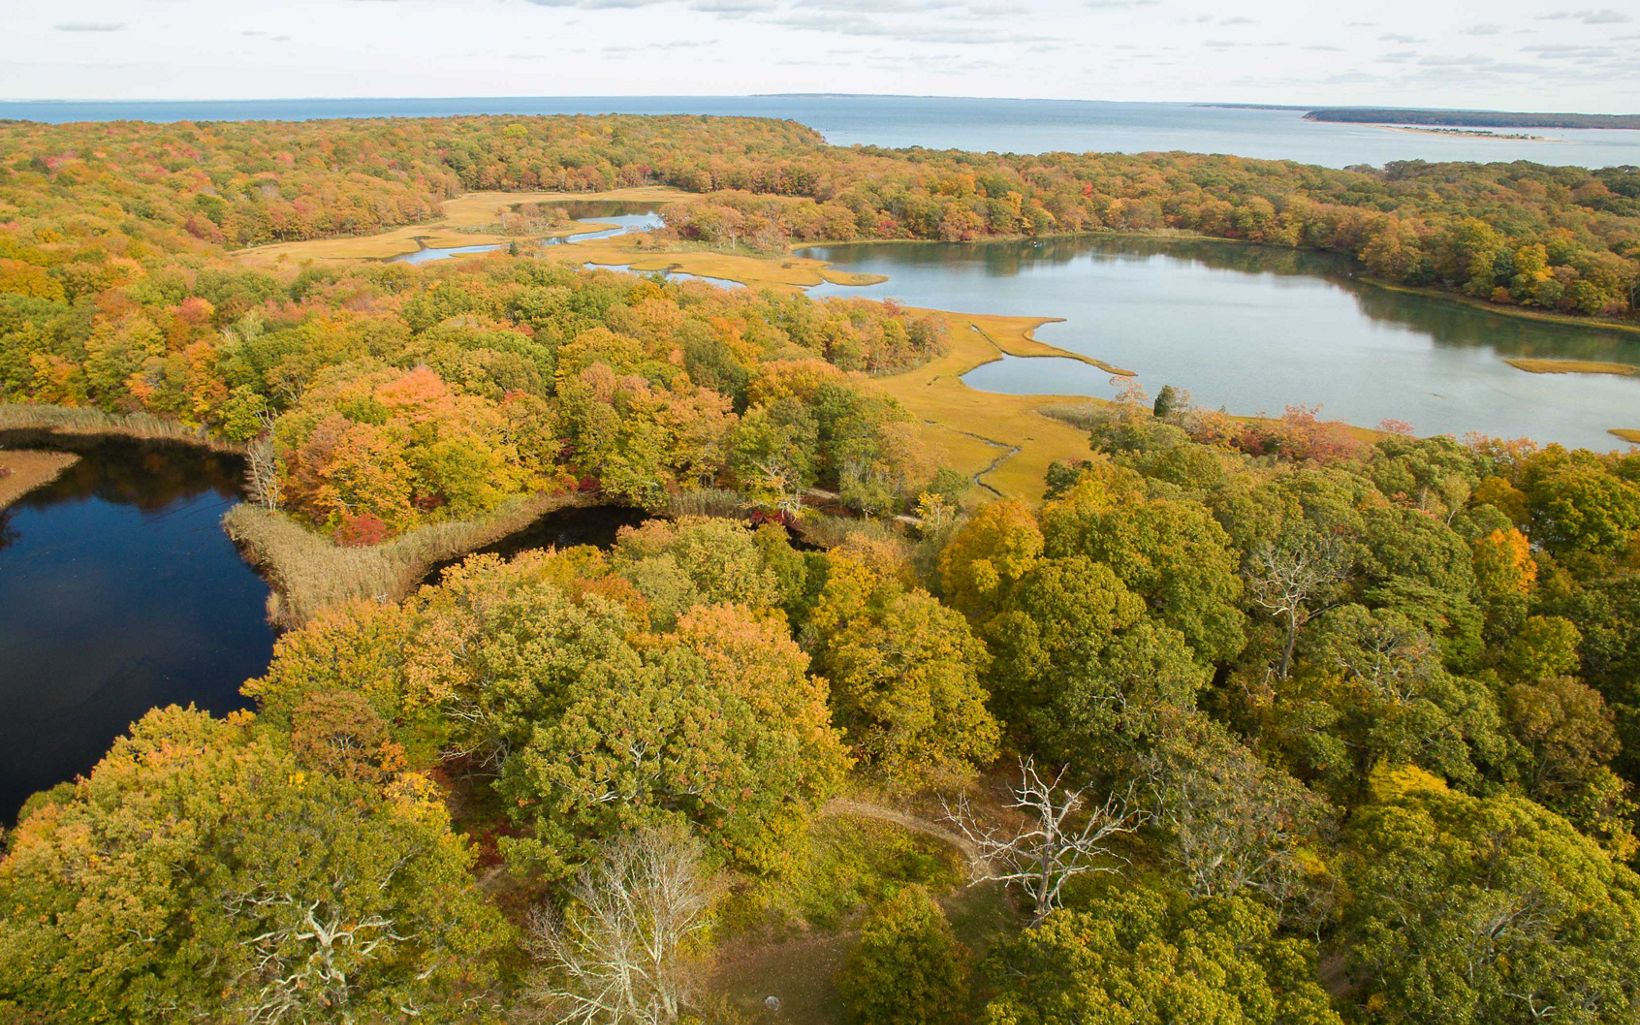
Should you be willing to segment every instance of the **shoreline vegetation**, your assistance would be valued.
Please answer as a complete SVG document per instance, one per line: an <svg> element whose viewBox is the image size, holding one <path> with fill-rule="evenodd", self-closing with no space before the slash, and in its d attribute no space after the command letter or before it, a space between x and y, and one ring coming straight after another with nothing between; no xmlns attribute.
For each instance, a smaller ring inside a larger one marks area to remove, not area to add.
<svg viewBox="0 0 1640 1025"><path fill-rule="evenodd" d="M223 528L245 557L269 581L268 620L279 629L300 628L326 607L363 599L385 604L398 602L415 590L434 566L466 555L525 528L544 515L567 508L602 505L600 497L580 492L520 496L482 519L443 522L422 526L372 546L345 547L297 522L287 514L242 501L223 516Z"/></svg>
<svg viewBox="0 0 1640 1025"><path fill-rule="evenodd" d="M16 450L0 448L0 511L4 510L28 493L53 481L79 460L79 456L71 453L26 449Z"/></svg>
<svg viewBox="0 0 1640 1025"><path fill-rule="evenodd" d="M1379 288L1398 293L1445 300L1497 315L1549 323L1622 332L1640 336L1640 325L1631 321L1599 316L1574 316L1541 309L1496 303L1440 288L1396 283L1365 273L1358 273L1351 279Z"/></svg>
<svg viewBox="0 0 1640 1025"><path fill-rule="evenodd" d="M876 389L900 402L920 421L928 440L945 450L952 467L974 481L979 498L1041 499L1047 465L1076 457L1086 440L1051 410L1098 408L1109 401L1091 396L1011 395L979 391L962 382L962 375L1005 356L1070 358L1119 376L1132 377L1134 372L1036 340L1031 332L1056 318L1011 317L927 310L949 321L951 346L947 354L910 370L871 379ZM795 251L824 245L810 241L789 247L786 254L738 253L668 241L661 250L641 232L544 250L545 257L571 263L644 272L678 272L733 281L748 287L793 291L819 284L868 285L882 280L881 276L833 272L825 261L796 255ZM1359 274L1355 280L1390 290L1450 300L1501 315L1587 326L1593 318L1573 317L1486 302L1441 289L1402 285ZM1254 245L1246 240L1170 231L1124 232L1105 231L1079 234L1172 238ZM319 259L349 258L326 251L323 239L282 246L288 254ZM636 189L553 197L583 201L640 200ZM468 217L505 194L487 193L462 207ZM1600 319L1602 326L1640 334L1640 326ZM1373 428L1346 423L1353 435L1377 437ZM657 190L673 199L699 198L672 190ZM1619 428L1612 435L1627 441L1636 440ZM542 201L532 193L521 201ZM1238 417L1247 423L1265 418Z"/></svg>
<svg viewBox="0 0 1640 1025"><path fill-rule="evenodd" d="M824 283L848 286L870 286L887 280L881 275L835 271L828 262L799 255L805 249L878 244L914 245L942 241L937 239L843 239L791 242L780 251L726 251L720 247L669 238L658 243L643 231L544 249L542 255L565 262L645 273L680 272L700 277L727 279L754 289L800 290ZM498 208L533 202L683 202L710 198L710 193L690 193L668 187L644 187L580 193L474 193L446 201L444 219L368 235L312 239L230 251L230 255L248 266L300 268L307 262L377 262L428 248L531 241L595 230L584 224L550 234L536 233L515 236L439 235L440 226L449 223L477 224L484 209L493 217ZM1640 335L1640 324L1610 316L1568 314L1476 298L1450 289L1392 282L1358 267L1351 279L1399 293L1444 299L1499 315L1575 326L1591 326ZM1099 237L1207 242L1241 246L1267 245L1254 240L1211 235L1180 229L1102 229L1042 234L987 235L982 241L997 242ZM387 255L369 255L407 240L410 244ZM493 253L462 254L451 259L483 258Z"/></svg>
<svg viewBox="0 0 1640 1025"><path fill-rule="evenodd" d="M142 412L119 414L88 407L0 402L0 434L12 432L37 432L74 437L92 438L100 436L127 438L146 441L167 441L197 446L218 452L241 455L246 451L243 445L212 436L202 430L153 414Z"/></svg>

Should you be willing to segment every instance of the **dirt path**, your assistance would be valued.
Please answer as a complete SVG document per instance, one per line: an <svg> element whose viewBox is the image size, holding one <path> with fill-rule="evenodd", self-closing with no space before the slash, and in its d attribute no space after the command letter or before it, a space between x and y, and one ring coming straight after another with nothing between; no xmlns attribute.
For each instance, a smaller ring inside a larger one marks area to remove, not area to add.
<svg viewBox="0 0 1640 1025"><path fill-rule="evenodd" d="M935 821L896 809L877 804L839 797L833 799L820 809L819 814L823 816L847 815L873 819L894 824L911 831L937 839L948 844L961 852L971 868L979 867L983 861L978 847L965 837Z"/></svg>

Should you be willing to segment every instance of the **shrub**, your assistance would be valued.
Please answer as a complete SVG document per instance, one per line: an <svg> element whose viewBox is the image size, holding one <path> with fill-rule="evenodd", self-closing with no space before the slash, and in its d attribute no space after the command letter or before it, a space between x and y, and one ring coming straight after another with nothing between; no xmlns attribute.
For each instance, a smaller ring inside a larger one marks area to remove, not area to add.
<svg viewBox="0 0 1640 1025"><path fill-rule="evenodd" d="M909 886L900 891L864 924L860 942L838 978L844 1001L854 1019L866 1025L942 1025L959 1019L966 1004L969 972L967 951L956 938L941 908L921 886Z"/></svg>

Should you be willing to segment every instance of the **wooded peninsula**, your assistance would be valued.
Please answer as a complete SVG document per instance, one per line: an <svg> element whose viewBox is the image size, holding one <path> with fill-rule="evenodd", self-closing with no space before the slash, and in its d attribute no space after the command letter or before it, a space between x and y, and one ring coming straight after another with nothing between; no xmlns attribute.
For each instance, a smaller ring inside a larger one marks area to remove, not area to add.
<svg viewBox="0 0 1640 1025"><path fill-rule="evenodd" d="M181 439L243 454L250 492L227 526L291 590L271 665L242 689L255 708L220 717L176 705L150 711L85 775L34 795L5 835L0 873L0 1019L25 1023L320 1022L967 1025L1628 1024L1640 1015L1640 455L1329 424L1304 405L1262 420L1197 407L1175 387L1074 402L966 391L959 374L985 358L1057 354L1029 335L1036 322L801 294L825 269L790 252L801 242L1160 231L1346 254L1371 276L1512 309L1632 325L1640 292L1640 169L1408 163L1357 171L1187 153L1010 155L832 146L792 121L614 116L0 126L0 424ZM470 556L422 587L417 573L550 506L640 509L612 544ZM567 244L560 197L664 200L664 227L632 240ZM385 261L357 240L410 225L494 241L494 252L418 265ZM677 266L758 286L733 290L644 272ZM638 272L586 269L619 256Z"/></svg>
<svg viewBox="0 0 1640 1025"><path fill-rule="evenodd" d="M1311 110L1304 115L1307 120L1326 122L1520 128L1602 129L1640 129L1640 114L1535 113L1498 111L1348 107Z"/></svg>

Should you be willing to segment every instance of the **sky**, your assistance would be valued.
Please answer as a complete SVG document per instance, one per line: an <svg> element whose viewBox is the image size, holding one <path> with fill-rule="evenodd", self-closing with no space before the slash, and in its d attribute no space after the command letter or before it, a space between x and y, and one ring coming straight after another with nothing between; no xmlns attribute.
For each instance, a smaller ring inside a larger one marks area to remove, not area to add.
<svg viewBox="0 0 1640 1025"><path fill-rule="evenodd" d="M213 99L327 97L727 95L780 92L829 92L1079 99L1485 107L1495 109L1640 113L1640 2L1613 0L1614 6L1554 6L1554 0L1379 0L1350 15L1310 0L680 0L0 0L0 97L11 99Z"/></svg>

